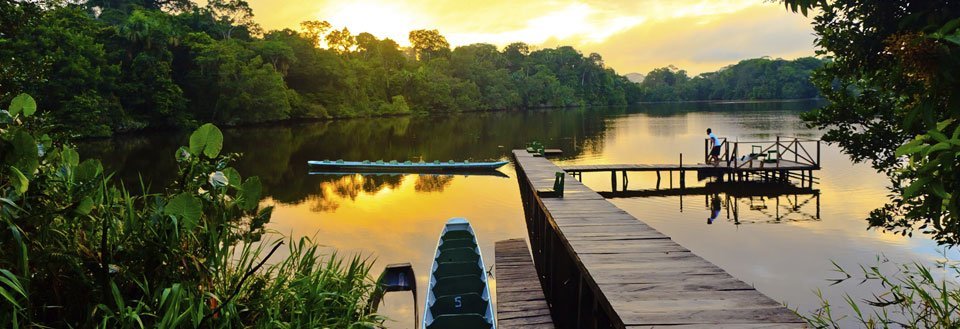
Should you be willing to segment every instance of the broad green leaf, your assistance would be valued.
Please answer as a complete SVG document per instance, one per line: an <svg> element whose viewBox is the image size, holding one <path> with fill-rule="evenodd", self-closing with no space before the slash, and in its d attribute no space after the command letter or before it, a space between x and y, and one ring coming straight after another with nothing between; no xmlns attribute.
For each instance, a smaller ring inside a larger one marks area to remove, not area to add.
<svg viewBox="0 0 960 329"><path fill-rule="evenodd" d="M214 158L219 155L223 144L223 136L221 131L215 125L208 123L200 127L190 135L189 146L190 153L196 155L203 154L210 158Z"/></svg>
<svg viewBox="0 0 960 329"><path fill-rule="evenodd" d="M29 94L21 93L12 100L10 104L10 110L9 108L10 115L15 117L19 113L23 113L27 117L32 116L36 112L37 106L36 101Z"/></svg>
<svg viewBox="0 0 960 329"><path fill-rule="evenodd" d="M9 167L12 173L11 178L11 182L15 190L18 195L22 195L27 192L29 185L29 181L25 175L21 171L15 167Z"/></svg>
<svg viewBox="0 0 960 329"><path fill-rule="evenodd" d="M39 157L37 144L32 135L24 131L19 131L15 133L12 141L13 147L13 151L8 161L12 161L10 164L18 168L26 177L32 177L34 172L39 166Z"/></svg>
<svg viewBox="0 0 960 329"><path fill-rule="evenodd" d="M901 156L916 153L923 145L922 139L917 138L897 148L894 155L898 157Z"/></svg>
<svg viewBox="0 0 960 329"><path fill-rule="evenodd" d="M93 159L88 159L79 164L76 171L76 177L78 181L88 181L94 179L102 173L103 169L102 165L99 160Z"/></svg>
<svg viewBox="0 0 960 329"><path fill-rule="evenodd" d="M79 155L77 151L69 147L65 147L61 153L62 158L67 165L71 167L75 167L79 165Z"/></svg>
<svg viewBox="0 0 960 329"><path fill-rule="evenodd" d="M948 142L941 142L925 150L926 156L930 156L931 154L935 154L935 152L951 149L951 144Z"/></svg>
<svg viewBox="0 0 960 329"><path fill-rule="evenodd" d="M940 28L938 32L944 34L946 34L952 32L957 29L960 25L960 18L959 18L949 21Z"/></svg>
<svg viewBox="0 0 960 329"><path fill-rule="evenodd" d="M84 197L80 202L75 211L80 214L84 215L88 215L93 209L94 208L94 204L93 200L89 197Z"/></svg>
<svg viewBox="0 0 960 329"><path fill-rule="evenodd" d="M944 131L948 125L949 126L952 122L953 124L954 119L947 119L937 123L937 130L942 131Z"/></svg>
<svg viewBox="0 0 960 329"><path fill-rule="evenodd" d="M941 132L937 130L929 130L926 135L931 137L938 142L944 142L948 141L948 139L946 135Z"/></svg>
<svg viewBox="0 0 960 329"><path fill-rule="evenodd" d="M242 201L241 208L248 211L256 208L260 200L262 187L260 181L258 177L254 176L249 178L243 183L242 188Z"/></svg>
<svg viewBox="0 0 960 329"><path fill-rule="evenodd" d="M182 226L187 230L192 230L197 224L200 218L202 211L202 206L200 200L188 193L181 193L172 198L163 210L166 215L172 215L182 219Z"/></svg>
<svg viewBox="0 0 960 329"><path fill-rule="evenodd" d="M224 174L227 179L228 185L235 188L241 188L242 183L241 176L237 170L231 167L223 169Z"/></svg>

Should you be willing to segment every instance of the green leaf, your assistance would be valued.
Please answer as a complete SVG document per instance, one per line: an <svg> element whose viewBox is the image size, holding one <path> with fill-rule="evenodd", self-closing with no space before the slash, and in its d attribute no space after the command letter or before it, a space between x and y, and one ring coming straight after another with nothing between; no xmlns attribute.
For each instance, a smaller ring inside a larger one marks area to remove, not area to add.
<svg viewBox="0 0 960 329"><path fill-rule="evenodd" d="M23 113L25 117L31 116L36 112L37 106L36 101L29 94L22 93L17 96L11 101L9 111L11 116L15 116L19 113Z"/></svg>
<svg viewBox="0 0 960 329"><path fill-rule="evenodd" d="M92 199L89 197L84 197L79 204L75 210L78 213L83 215L87 215L92 211L94 207L94 203Z"/></svg>
<svg viewBox="0 0 960 329"><path fill-rule="evenodd" d="M33 136L26 132L21 130L16 132L12 141L13 147L13 151L8 161L12 161L10 164L20 170L25 175L28 177L32 177L34 172L39 166L39 157L37 144Z"/></svg>
<svg viewBox="0 0 960 329"><path fill-rule="evenodd" d="M89 159L84 161L77 166L76 175L77 180L82 181L88 181L94 179L100 175L103 171L103 167L99 160L93 159Z"/></svg>
<svg viewBox="0 0 960 329"><path fill-rule="evenodd" d="M927 135L931 137L938 142L944 142L948 141L948 139L946 135L941 132L937 130L929 130L927 134Z"/></svg>
<svg viewBox="0 0 960 329"><path fill-rule="evenodd" d="M29 185L29 181L25 175L21 171L15 167L10 167L12 174L11 181L13 186L15 190L18 195L22 195L27 192Z"/></svg>
<svg viewBox="0 0 960 329"><path fill-rule="evenodd" d="M260 181L258 177L254 176L249 178L243 183L242 188L242 201L241 208L248 211L256 208L259 203L261 195L262 190L262 186Z"/></svg>
<svg viewBox="0 0 960 329"><path fill-rule="evenodd" d="M921 189L929 182L929 178L925 177L921 177L923 178L918 179L910 184L909 186L904 189L903 194L904 199L910 199L916 196Z"/></svg>
<svg viewBox="0 0 960 329"><path fill-rule="evenodd" d="M236 188L241 189L241 176L237 170L231 167L229 167L222 170L227 179L229 186Z"/></svg>
<svg viewBox="0 0 960 329"><path fill-rule="evenodd" d="M917 138L897 148L894 155L898 157L915 153L920 150L923 146L923 141L921 138Z"/></svg>
<svg viewBox="0 0 960 329"><path fill-rule="evenodd" d="M168 203L164 209L164 214L168 215L172 215L182 219L182 226L187 230L192 230L198 224L202 211L201 201L189 193L181 193L172 198Z"/></svg>
<svg viewBox="0 0 960 329"><path fill-rule="evenodd" d="M953 123L954 119L948 119L937 123L937 130L942 132L943 131L952 123Z"/></svg>
<svg viewBox="0 0 960 329"><path fill-rule="evenodd" d="M189 146L190 153L196 155L203 154L210 158L214 158L218 156L222 148L223 142L223 136L221 131L215 125L208 123L200 127L190 135Z"/></svg>
<svg viewBox="0 0 960 329"><path fill-rule="evenodd" d="M944 39L958 45L960 45L960 32L959 32L952 35L945 36Z"/></svg>
<svg viewBox="0 0 960 329"><path fill-rule="evenodd" d="M75 167L79 165L79 155L77 151L69 147L64 147L63 151L61 152L61 156L65 163L70 167Z"/></svg>
<svg viewBox="0 0 960 329"><path fill-rule="evenodd" d="M941 142L925 150L925 156L929 156L936 153L937 152L950 149L952 145L948 142Z"/></svg>

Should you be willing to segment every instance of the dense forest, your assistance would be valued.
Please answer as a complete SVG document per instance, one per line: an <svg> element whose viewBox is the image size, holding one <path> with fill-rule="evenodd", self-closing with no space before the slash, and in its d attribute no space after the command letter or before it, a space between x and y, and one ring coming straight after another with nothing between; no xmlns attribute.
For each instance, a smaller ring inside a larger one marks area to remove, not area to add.
<svg viewBox="0 0 960 329"><path fill-rule="evenodd" d="M824 65L824 61L813 57L804 57L793 60L771 59L765 58L748 59L714 72L703 73L692 78L688 76L686 71L671 66L655 69L643 76L641 84L642 93L641 100L650 102L671 101L736 100L802 99L819 97L819 92L810 80L812 72Z"/></svg>
<svg viewBox="0 0 960 329"><path fill-rule="evenodd" d="M571 46L536 50L520 42L499 49L491 44L473 44L452 49L446 40L436 29L409 32L410 47L400 47L396 41L332 26L327 21L304 21L298 30L265 31L254 22L254 13L245 0L209 0L202 6L190 0L94 0L82 1L0 1L0 101L5 102L22 91L38 95L46 117L58 132L76 136L106 136L119 132L196 126L199 121L233 125L303 118L351 117L407 113L513 109L589 105L623 105L639 101L639 87L605 66L599 53L585 56Z"/></svg>

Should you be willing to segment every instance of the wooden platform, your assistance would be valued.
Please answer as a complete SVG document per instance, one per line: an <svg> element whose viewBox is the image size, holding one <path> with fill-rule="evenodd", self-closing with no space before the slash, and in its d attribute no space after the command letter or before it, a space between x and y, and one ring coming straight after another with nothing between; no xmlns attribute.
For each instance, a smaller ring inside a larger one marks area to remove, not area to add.
<svg viewBox="0 0 960 329"><path fill-rule="evenodd" d="M752 163L741 163L734 161L729 164L723 163L717 165L700 163L696 164L606 164L582 165L568 165L559 167L568 173L591 172L614 172L618 171L633 172L681 171L701 171L738 172L777 171L786 170L786 171L809 170L819 170L818 166L786 160L781 160L776 163L764 163L757 160Z"/></svg>
<svg viewBox="0 0 960 329"><path fill-rule="evenodd" d="M554 328L549 308L545 299L526 243L524 239L513 239L495 242L495 262L497 293L497 320L499 328L537 328L550 329Z"/></svg>
<svg viewBox="0 0 960 329"><path fill-rule="evenodd" d="M759 292L750 285L733 277L721 268L700 257L616 206L576 180L566 180L562 198L552 189L556 173L564 170L548 160L530 155L524 150L513 151L535 264L554 318L561 327L592 328L660 327L687 328L802 328L806 325L794 312Z"/></svg>

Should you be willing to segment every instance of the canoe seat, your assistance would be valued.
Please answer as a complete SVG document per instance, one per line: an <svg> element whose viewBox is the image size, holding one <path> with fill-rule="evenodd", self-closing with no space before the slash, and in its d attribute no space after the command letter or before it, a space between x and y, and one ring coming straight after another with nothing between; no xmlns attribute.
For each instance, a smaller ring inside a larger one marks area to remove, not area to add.
<svg viewBox="0 0 960 329"><path fill-rule="evenodd" d="M450 248L452 249L441 250L439 255L436 259L437 263L464 262L479 262L480 256L476 252L474 248Z"/></svg>
<svg viewBox="0 0 960 329"><path fill-rule="evenodd" d="M432 291L437 298L452 295L461 295L471 293L482 294L485 288L485 284L479 275L461 275L442 278L437 278L436 284L432 289Z"/></svg>
<svg viewBox="0 0 960 329"><path fill-rule="evenodd" d="M472 239L451 239L447 240L442 240L442 244L439 247L440 251L455 248L468 248L473 249L477 246Z"/></svg>
<svg viewBox="0 0 960 329"><path fill-rule="evenodd" d="M488 306L488 302L482 298L479 294L471 293L469 294L445 296L436 300L433 305L430 306L431 313L435 315L460 314L467 314L471 313L476 314L485 314Z"/></svg>
<svg viewBox="0 0 960 329"><path fill-rule="evenodd" d="M444 235L440 238L444 240L455 239L473 239L473 235L468 231L464 230L455 230L453 231L449 231L444 234Z"/></svg>
<svg viewBox="0 0 960 329"><path fill-rule="evenodd" d="M493 326L481 315L477 314L457 314L455 315L443 315L436 317L432 323L426 327L429 329L444 329L448 328L457 329L488 329Z"/></svg>
<svg viewBox="0 0 960 329"><path fill-rule="evenodd" d="M433 273L434 277L440 278L465 275L482 275L483 269L480 268L477 262L451 262L449 263L438 264L437 268Z"/></svg>

